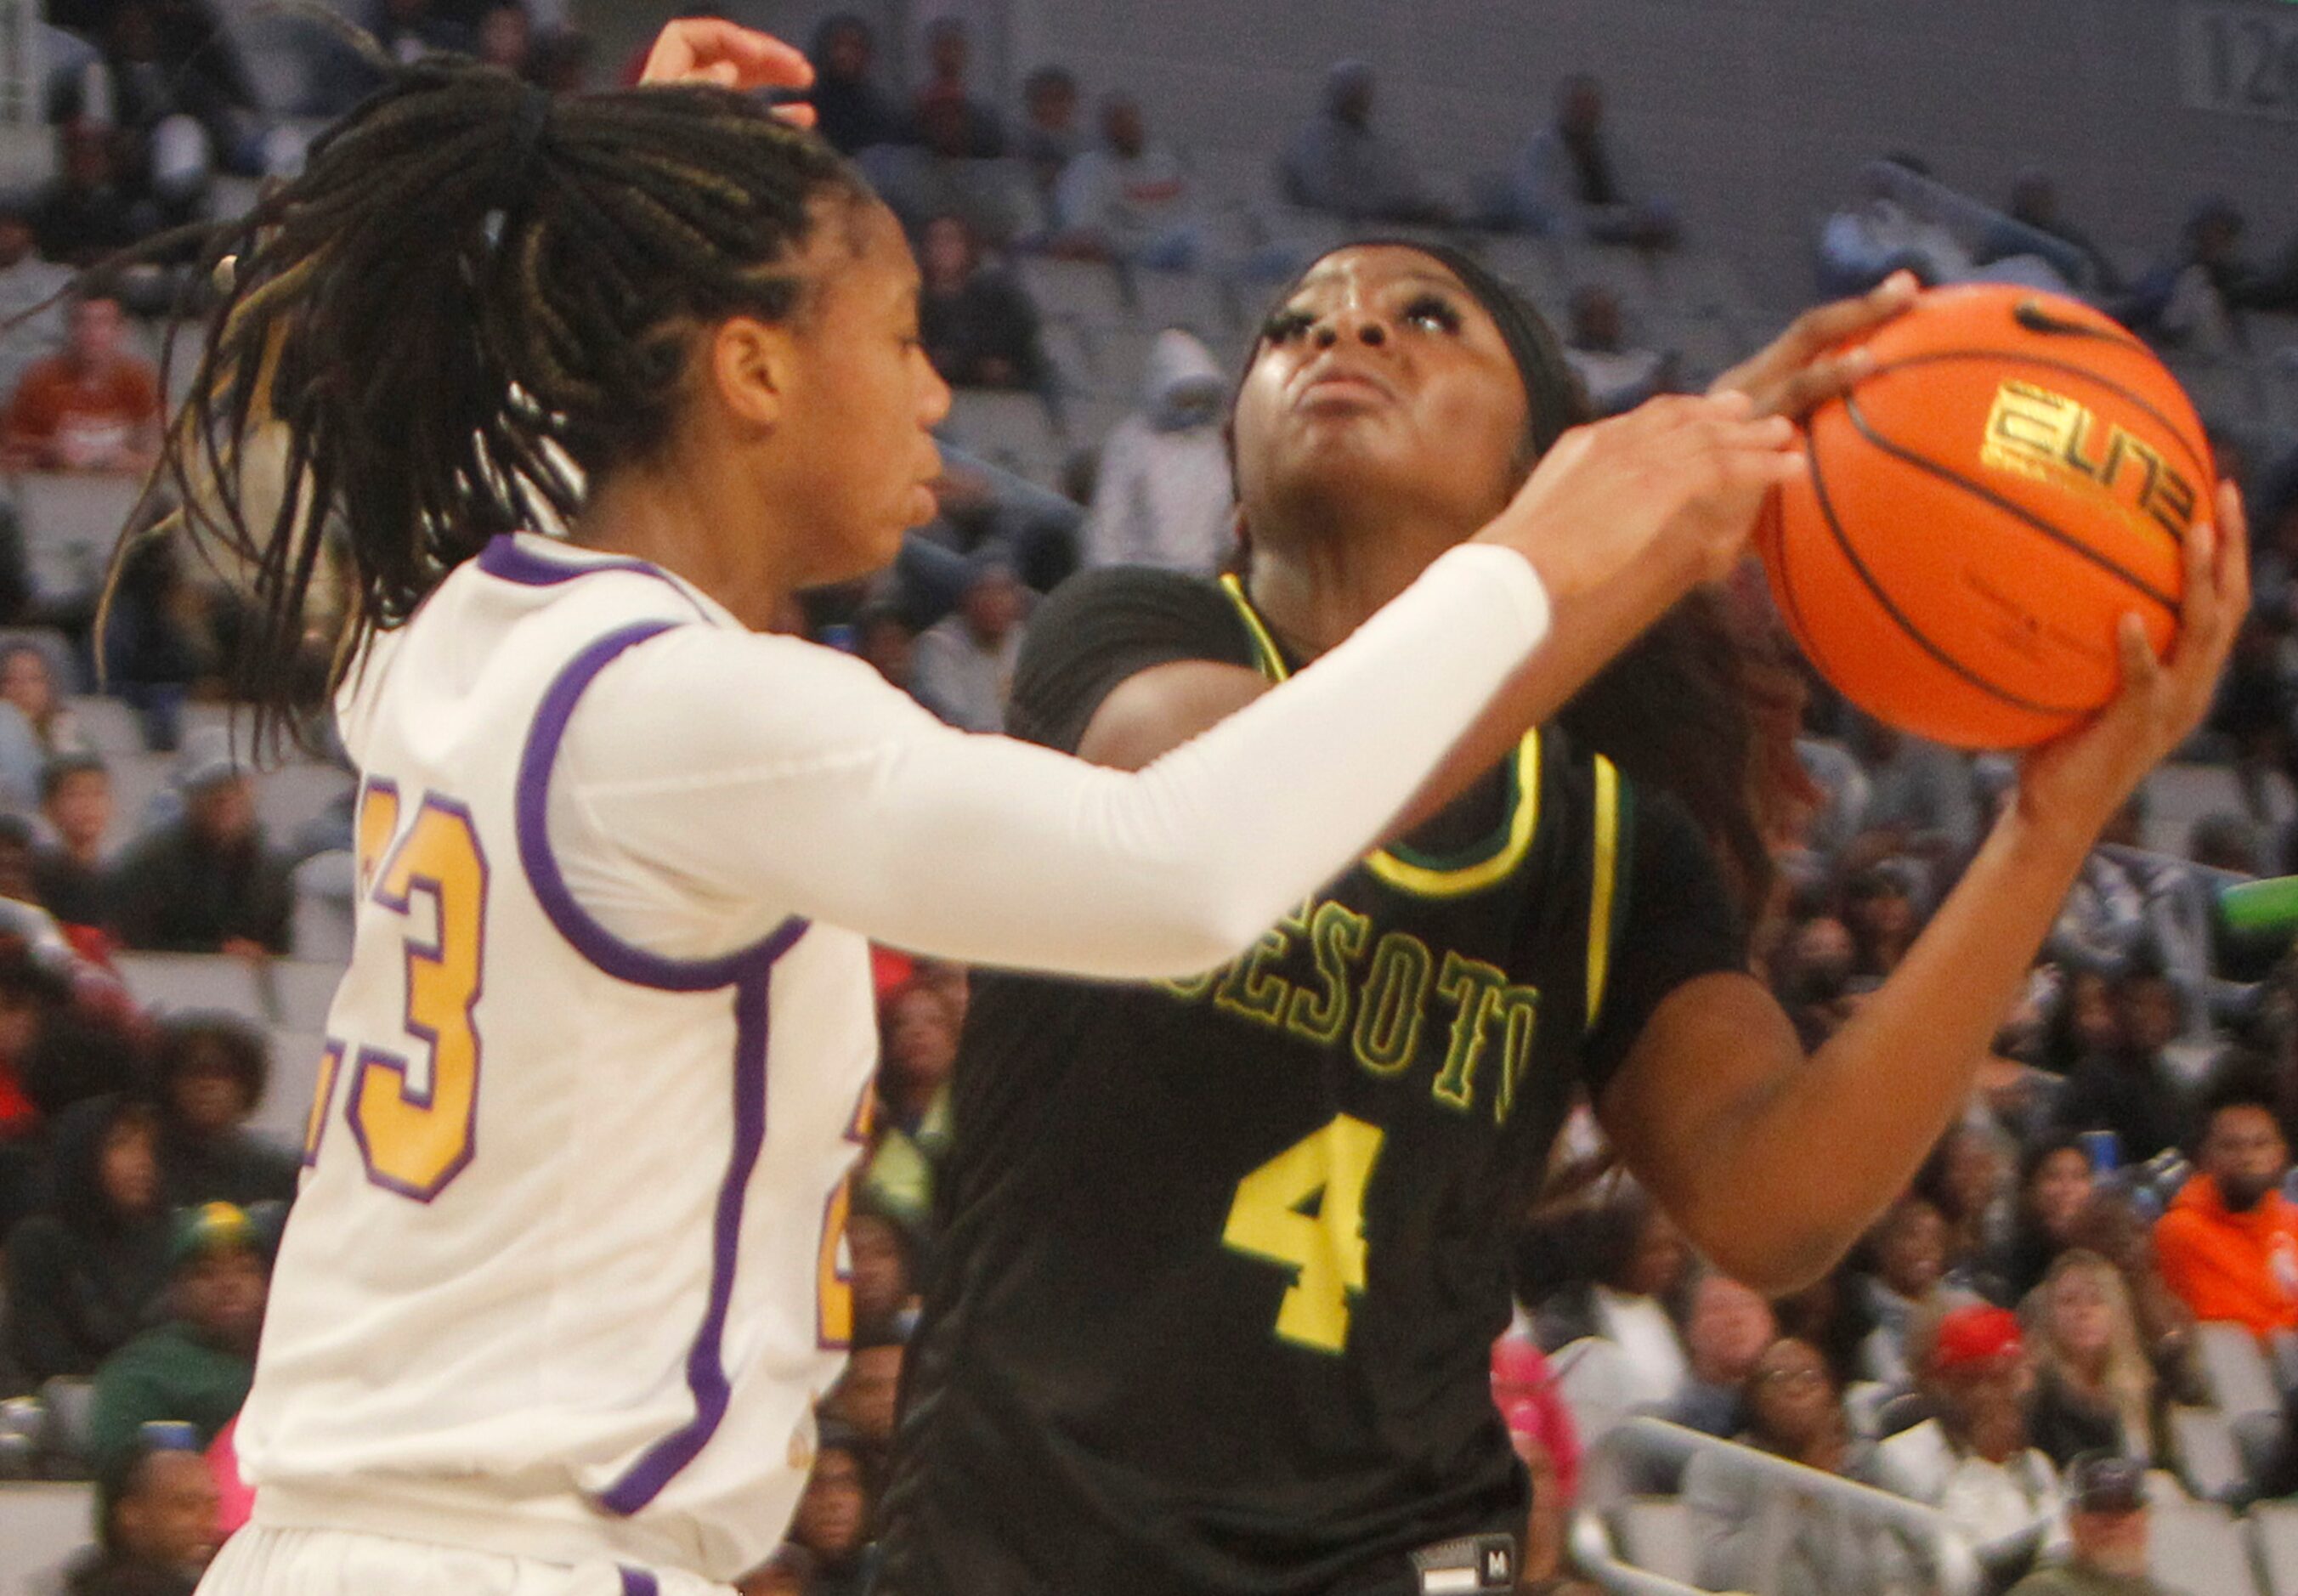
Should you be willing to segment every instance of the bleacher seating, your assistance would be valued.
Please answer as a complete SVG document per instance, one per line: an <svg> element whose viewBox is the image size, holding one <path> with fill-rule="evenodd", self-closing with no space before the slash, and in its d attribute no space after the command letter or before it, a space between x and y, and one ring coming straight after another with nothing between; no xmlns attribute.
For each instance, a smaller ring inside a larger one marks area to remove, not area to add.
<svg viewBox="0 0 2298 1596"><path fill-rule="evenodd" d="M114 955L114 963L132 996L141 1005L160 1014L211 1010L233 1014L260 1026L271 1018L254 967L244 961L224 955L124 952Z"/></svg>
<svg viewBox="0 0 2298 1596"><path fill-rule="evenodd" d="M1614 1531L1624 1558L1637 1567L1687 1584L1697 1584L1698 1544L1695 1522L1688 1507L1677 1498L1648 1496L1631 1499L1614 1510Z"/></svg>
<svg viewBox="0 0 2298 1596"><path fill-rule="evenodd" d="M2246 1484L2246 1473L2231 1422L2225 1414L2214 1409L2179 1406L2170 1409L2169 1426L2182 1478L2194 1497L2205 1501L2221 1501L2239 1493Z"/></svg>
<svg viewBox="0 0 2298 1596"><path fill-rule="evenodd" d="M59 602L83 599L99 588L122 530L142 498L142 479L128 475L25 473L12 480L35 592L44 600Z"/></svg>
<svg viewBox="0 0 2298 1596"><path fill-rule="evenodd" d="M343 969L340 963L290 959L274 961L265 967L262 979L269 988L269 1018L281 1027L293 1030L317 1031L322 1027Z"/></svg>
<svg viewBox="0 0 2298 1596"><path fill-rule="evenodd" d="M2244 1326L2223 1323L2204 1323L2195 1326L2195 1347L2215 1407L2236 1421L2249 1414L2280 1414L2283 1401L2274 1374L2254 1336Z"/></svg>
<svg viewBox="0 0 2298 1596"><path fill-rule="evenodd" d="M2181 1590L2214 1596L2257 1596L2257 1584L2242 1527L2230 1509L2216 1502L2170 1500L2154 1501L2151 1510L2150 1563L2157 1576Z"/></svg>
<svg viewBox="0 0 2298 1596"><path fill-rule="evenodd" d="M270 1032L272 1067L268 1091L249 1121L251 1129L288 1146L300 1146L304 1140L325 1044L317 1021L308 1030L279 1029Z"/></svg>
<svg viewBox="0 0 2298 1596"><path fill-rule="evenodd" d="M74 696L70 706L75 723L97 752L110 761L139 755L146 749L140 719L133 709L119 699L94 695Z"/></svg>
<svg viewBox="0 0 2298 1596"><path fill-rule="evenodd" d="M95 1503L94 1486L77 1483L17 1483L0 1485L0 1596L53 1596L49 1582L60 1567L92 1539Z"/></svg>
<svg viewBox="0 0 2298 1596"><path fill-rule="evenodd" d="M2254 1555L2265 1596L2298 1596L2298 1502L2271 1501L2256 1504L2246 1516Z"/></svg>

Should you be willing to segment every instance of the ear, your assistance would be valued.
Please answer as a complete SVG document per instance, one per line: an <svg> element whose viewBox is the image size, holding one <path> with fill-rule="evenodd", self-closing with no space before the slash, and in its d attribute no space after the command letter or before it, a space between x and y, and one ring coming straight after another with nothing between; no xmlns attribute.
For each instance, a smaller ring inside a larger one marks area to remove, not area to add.
<svg viewBox="0 0 2298 1596"><path fill-rule="evenodd" d="M708 334L702 365L707 376L706 396L713 398L730 418L747 427L770 431L783 419L797 373L795 340L789 328L737 315L722 323Z"/></svg>

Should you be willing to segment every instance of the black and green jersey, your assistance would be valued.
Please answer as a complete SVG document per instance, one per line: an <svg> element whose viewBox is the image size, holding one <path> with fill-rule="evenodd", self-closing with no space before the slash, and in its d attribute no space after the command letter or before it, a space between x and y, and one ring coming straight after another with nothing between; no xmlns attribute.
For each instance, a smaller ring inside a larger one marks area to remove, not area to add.
<svg viewBox="0 0 2298 1596"><path fill-rule="evenodd" d="M1678 983L1743 963L1735 919L1706 844L1682 810L1544 731L1405 844L1375 854L1311 897L1228 968L1158 986L980 973L954 1087L954 1149L937 1198L941 1238L908 1369L895 1477L884 1504L886 1596L1124 1596L1134 1592L1308 1596L1403 1569L1404 1554L1434 1541L1523 1526L1525 1483L1488 1395L1488 1346L1509 1322L1508 1239L1577 1087L1600 1088L1657 1003ZM1285 661L1238 586L1143 570L1080 577L1041 610L1020 667L1011 719L1018 734L1072 749L1107 692L1138 670L1178 659L1216 659L1285 674Z"/></svg>

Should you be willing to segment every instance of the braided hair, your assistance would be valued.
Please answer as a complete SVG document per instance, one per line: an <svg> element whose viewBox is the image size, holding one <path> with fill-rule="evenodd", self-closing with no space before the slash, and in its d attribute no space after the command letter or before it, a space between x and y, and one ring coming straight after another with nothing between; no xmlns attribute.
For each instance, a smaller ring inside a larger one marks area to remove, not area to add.
<svg viewBox="0 0 2298 1596"><path fill-rule="evenodd" d="M305 173L209 239L205 265L223 291L208 317L208 346L159 468L183 502L182 525L213 564L244 568L256 610L240 663L260 740L311 736L297 661L314 642L327 649L330 694L375 633L403 624L447 574L497 534L574 518L589 483L657 454L671 438L694 331L735 314L782 324L804 311L805 283L789 267L825 216L818 198L864 199L867 187L830 148L743 95L708 87L659 87L554 99L503 71L440 55L406 68L314 145ZM339 588L339 615L320 614L328 583Z"/></svg>

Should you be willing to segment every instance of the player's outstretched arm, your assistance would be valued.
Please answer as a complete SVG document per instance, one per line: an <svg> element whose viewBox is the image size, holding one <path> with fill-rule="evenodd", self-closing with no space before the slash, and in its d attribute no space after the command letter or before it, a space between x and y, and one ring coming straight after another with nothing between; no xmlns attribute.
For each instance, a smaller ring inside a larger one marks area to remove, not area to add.
<svg viewBox="0 0 2298 1596"><path fill-rule="evenodd" d="M1690 506L1745 503L1793 467L1783 423L1749 421L1745 403L1690 400L1559 453L1544 486L1468 546L1450 550L1352 636L1278 689L1133 774L1109 771L1029 744L949 732L862 666L811 646L706 628L676 628L606 667L569 730L563 794L586 834L567 859L624 857L674 897L698 883L737 920L747 905L822 919L922 953L1085 975L1145 978L1192 974L1230 958L1364 850L1545 633L1550 603L1603 587L1647 558L1664 528L1683 525ZM1713 535L1721 559L1741 533L1725 515Z"/></svg>
<svg viewBox="0 0 2298 1596"><path fill-rule="evenodd" d="M2096 836L2137 784L2200 724L2248 602L2247 533L2238 495L2228 486L2219 492L2216 530L2201 525L2188 537L2181 637L2168 665L2155 661L2135 616L2125 617L2121 694L2088 725L2028 756L2017 794L1961 881L1895 972L1834 1038L1807 1059L1777 1002L1751 978L1721 974L1690 982L1661 1004L1605 1093L1599 1112L1625 1160L1717 1266L1760 1289L1786 1290L1823 1274L1900 1191L1968 1097L1980 1063Z"/></svg>

